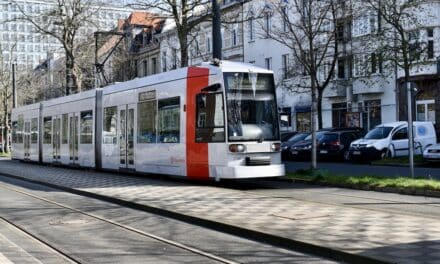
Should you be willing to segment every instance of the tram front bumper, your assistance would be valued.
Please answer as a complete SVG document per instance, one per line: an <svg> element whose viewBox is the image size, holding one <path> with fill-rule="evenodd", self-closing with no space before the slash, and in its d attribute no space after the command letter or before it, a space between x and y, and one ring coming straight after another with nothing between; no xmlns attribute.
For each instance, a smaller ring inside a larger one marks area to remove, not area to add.
<svg viewBox="0 0 440 264"><path fill-rule="evenodd" d="M256 166L232 166L234 167L215 166L211 171L211 177L218 178L230 179L251 178L275 177L284 176L285 174L285 168L284 164L272 164L274 165Z"/></svg>

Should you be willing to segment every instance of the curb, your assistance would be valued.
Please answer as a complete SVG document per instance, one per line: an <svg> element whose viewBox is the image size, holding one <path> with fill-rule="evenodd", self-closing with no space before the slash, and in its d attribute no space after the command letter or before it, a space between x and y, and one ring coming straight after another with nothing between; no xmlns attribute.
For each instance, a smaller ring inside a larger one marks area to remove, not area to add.
<svg viewBox="0 0 440 264"><path fill-rule="evenodd" d="M283 178L273 179L275 180L292 183L299 183L311 185L315 185L331 187L335 187L349 189L368 191L373 191L380 192L401 194L406 195L421 196L437 198L440 198L440 191L420 189L411 188L413 189L406 188L386 187L372 187L364 185L335 184L324 182L291 178L293 179Z"/></svg>
<svg viewBox="0 0 440 264"><path fill-rule="evenodd" d="M256 241L291 250L297 251L335 260L349 263L370 264L377 264L394 263L365 256L358 255L335 249L275 235L229 224L197 217L157 207L137 203L121 199L71 188L50 183L38 180L27 179L27 178L6 173L0 173L0 174L8 177L49 187L62 190L71 193L96 199L123 206L129 208L154 214L191 224L228 234Z"/></svg>

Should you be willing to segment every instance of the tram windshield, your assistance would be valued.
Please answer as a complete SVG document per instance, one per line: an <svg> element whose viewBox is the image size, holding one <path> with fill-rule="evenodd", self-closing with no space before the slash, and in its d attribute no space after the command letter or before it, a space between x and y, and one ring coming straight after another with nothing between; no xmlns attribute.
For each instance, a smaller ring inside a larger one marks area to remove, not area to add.
<svg viewBox="0 0 440 264"><path fill-rule="evenodd" d="M225 73L224 76L225 87L227 95L227 107L228 133L229 141L248 141L279 140L279 130L277 109L275 97L275 88L272 74L250 73L241 72L239 73Z"/></svg>

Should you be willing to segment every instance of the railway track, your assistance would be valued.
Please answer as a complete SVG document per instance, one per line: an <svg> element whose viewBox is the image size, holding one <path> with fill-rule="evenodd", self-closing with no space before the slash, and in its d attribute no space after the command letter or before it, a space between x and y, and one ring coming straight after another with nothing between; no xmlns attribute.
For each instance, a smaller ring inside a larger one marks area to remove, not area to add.
<svg viewBox="0 0 440 264"><path fill-rule="evenodd" d="M218 263L233 264L237 264L238 262L221 257L200 249L190 246L150 233L117 222L107 218L90 213L84 211L59 202L54 201L35 194L12 187L2 183L0 183L0 189L6 190L32 198L57 207L65 209L77 214L93 219L102 223L105 223L113 226L128 233L132 233L145 238L155 240L167 245L184 250L207 259L213 260ZM30 231L4 217L0 216L0 219L12 226L16 229L25 234L33 240L47 247L60 256L72 263L87 263L78 256L73 256L68 252L49 241L34 234Z"/></svg>

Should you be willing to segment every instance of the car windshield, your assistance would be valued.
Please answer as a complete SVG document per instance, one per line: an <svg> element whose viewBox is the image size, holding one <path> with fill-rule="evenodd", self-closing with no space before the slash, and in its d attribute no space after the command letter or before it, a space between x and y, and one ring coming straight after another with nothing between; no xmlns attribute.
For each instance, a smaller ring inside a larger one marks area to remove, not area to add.
<svg viewBox="0 0 440 264"><path fill-rule="evenodd" d="M318 141L321 141L323 139L325 132L316 132L316 137ZM303 140L311 140L312 138L312 134L310 134Z"/></svg>
<svg viewBox="0 0 440 264"><path fill-rule="evenodd" d="M383 139L387 137L389 137L388 136L393 128L394 127L389 127L379 126L381 127L377 127L367 133L364 138L367 139Z"/></svg>
<svg viewBox="0 0 440 264"><path fill-rule="evenodd" d="M294 142L302 140L303 140L309 135L306 133L300 133L298 134L297 134L288 139L287 142Z"/></svg>
<svg viewBox="0 0 440 264"><path fill-rule="evenodd" d="M332 133L327 133L323 135L322 140L319 141L325 142L329 142L338 141L338 134Z"/></svg>
<svg viewBox="0 0 440 264"><path fill-rule="evenodd" d="M224 76L225 87L227 92L228 134L229 141L250 141L255 140L259 141L266 140L279 140L279 131L278 116L275 98L275 91L273 78L273 74L249 73L242 72L240 73L225 73Z"/></svg>

